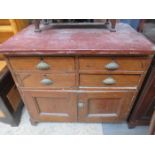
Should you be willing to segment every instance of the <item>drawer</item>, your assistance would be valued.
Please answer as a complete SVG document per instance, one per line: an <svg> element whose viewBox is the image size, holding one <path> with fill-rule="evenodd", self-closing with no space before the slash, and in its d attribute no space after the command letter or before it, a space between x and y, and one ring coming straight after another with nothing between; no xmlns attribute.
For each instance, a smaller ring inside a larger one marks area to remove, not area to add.
<svg viewBox="0 0 155 155"><path fill-rule="evenodd" d="M72 57L42 57L44 58L38 57L11 57L9 60L11 65L13 69L13 70L18 71L27 71L31 70L38 71L50 71L58 72L56 71L65 72L73 72L75 69L74 58Z"/></svg>
<svg viewBox="0 0 155 155"><path fill-rule="evenodd" d="M80 59L79 57L80 69L81 72L90 71L107 72L129 72L134 71L138 72L138 71L142 72L146 70L150 62L150 59L138 57L118 57L114 58L106 57L82 57Z"/></svg>
<svg viewBox="0 0 155 155"><path fill-rule="evenodd" d="M31 73L19 73L21 74L17 74L17 77L16 75L18 82L18 83L21 87L25 87L40 88L38 87L43 88L59 88L74 87L75 85L75 75L74 73L64 74L66 73L62 74L47 74Z"/></svg>
<svg viewBox="0 0 155 155"><path fill-rule="evenodd" d="M97 74L93 75L89 74L80 74L80 86L83 87L137 87L138 83L139 84L141 77L140 75L101 75Z"/></svg>

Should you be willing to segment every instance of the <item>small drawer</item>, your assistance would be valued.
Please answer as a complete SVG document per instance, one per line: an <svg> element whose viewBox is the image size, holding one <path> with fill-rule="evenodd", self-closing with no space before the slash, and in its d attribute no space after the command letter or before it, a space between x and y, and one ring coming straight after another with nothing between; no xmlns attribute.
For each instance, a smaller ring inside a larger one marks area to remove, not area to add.
<svg viewBox="0 0 155 155"><path fill-rule="evenodd" d="M74 73L64 74L46 74L30 73L19 73L21 74L16 74L17 80L18 80L18 84L22 87L25 87L40 88L38 87L43 88L61 88L74 87L75 85L75 75Z"/></svg>
<svg viewBox="0 0 155 155"><path fill-rule="evenodd" d="M94 74L96 75L81 74L80 77L80 86L83 87L137 87L138 83L139 84L141 77L140 75L100 75Z"/></svg>
<svg viewBox="0 0 155 155"><path fill-rule="evenodd" d="M13 70L18 71L22 71L20 72L27 71L33 71L31 70L38 71L42 71L65 72L73 72L75 69L74 58L72 57L11 57L9 60L11 65L13 69Z"/></svg>
<svg viewBox="0 0 155 155"><path fill-rule="evenodd" d="M142 72L146 70L149 64L150 60L146 58L136 57L118 57L114 58L108 57L82 57L79 59L80 67L80 71L83 72L91 71L98 72L131 72L133 71L138 72L138 71Z"/></svg>

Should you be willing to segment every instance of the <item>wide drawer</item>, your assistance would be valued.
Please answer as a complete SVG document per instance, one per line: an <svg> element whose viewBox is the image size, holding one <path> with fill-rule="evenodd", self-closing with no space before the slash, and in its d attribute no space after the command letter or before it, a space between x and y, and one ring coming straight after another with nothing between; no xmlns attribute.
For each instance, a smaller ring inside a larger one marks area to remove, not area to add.
<svg viewBox="0 0 155 155"><path fill-rule="evenodd" d="M113 57L115 58L107 57L80 57L79 59L80 67L80 71L83 72L87 71L104 72L127 72L136 71L136 72L140 71L142 72L146 70L149 64L150 60L146 58L142 57Z"/></svg>
<svg viewBox="0 0 155 155"><path fill-rule="evenodd" d="M11 65L13 69L13 70L18 71L27 71L31 70L38 71L44 71L63 72L73 72L75 69L74 58L72 57L11 57L9 60Z"/></svg>
<svg viewBox="0 0 155 155"><path fill-rule="evenodd" d="M18 80L18 84L22 87L30 87L37 88L41 87L46 88L61 88L74 87L75 85L75 75L74 73L64 74L66 73L62 74L47 74L31 73L19 73L21 74L16 74L17 80Z"/></svg>
<svg viewBox="0 0 155 155"><path fill-rule="evenodd" d="M97 74L93 75L89 74L80 74L80 87L137 87L140 81L141 77L140 75L105 75Z"/></svg>

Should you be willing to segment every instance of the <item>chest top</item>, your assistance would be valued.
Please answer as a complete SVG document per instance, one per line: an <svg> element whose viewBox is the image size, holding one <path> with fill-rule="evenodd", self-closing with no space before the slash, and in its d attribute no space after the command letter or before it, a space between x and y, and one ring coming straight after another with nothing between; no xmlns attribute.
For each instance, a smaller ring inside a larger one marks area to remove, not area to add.
<svg viewBox="0 0 155 155"><path fill-rule="evenodd" d="M118 54L125 55L146 55L153 54L154 49L153 44L149 41L141 34L137 32L129 26L125 24L117 24L116 28L116 32L110 32L108 30L101 28L64 28L66 29L58 28L50 28L46 27L46 29L40 33L35 33L33 25L29 26L4 43L0 45L0 53L4 54L15 55L29 55L33 54L39 55L44 54L57 55L61 54L74 55L82 55L80 54L89 55L95 55L93 54L104 55Z"/></svg>

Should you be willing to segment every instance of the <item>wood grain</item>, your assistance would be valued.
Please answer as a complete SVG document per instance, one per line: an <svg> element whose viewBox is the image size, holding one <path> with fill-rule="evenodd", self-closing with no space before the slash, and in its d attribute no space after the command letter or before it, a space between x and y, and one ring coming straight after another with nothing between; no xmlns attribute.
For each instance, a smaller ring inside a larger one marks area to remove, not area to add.
<svg viewBox="0 0 155 155"><path fill-rule="evenodd" d="M29 71L52 72L74 72L75 68L74 59L73 57L11 57L11 59L9 60L12 67L15 71L21 71L19 72ZM36 68L37 64L39 64L41 61L41 59L49 65L51 67L47 70L40 70Z"/></svg>
<svg viewBox="0 0 155 155"><path fill-rule="evenodd" d="M111 57L82 57L74 56L70 57L66 56L60 57L44 56L43 60L49 63L47 64L54 64L54 70L50 69L47 71L37 71L35 66L41 58L36 56L20 57L10 57L8 58L10 66L11 71L14 76L17 85L23 97L23 99L29 112L33 123L37 122L48 121L72 122L76 121L85 122L120 122L127 119L127 117L130 111L137 93L140 87L147 69L151 61L151 57L122 57L124 56L119 57L115 56ZM114 71L102 72L101 70L97 70L98 65L100 68L101 62L106 64L114 60L120 63L119 65L124 63L129 60L129 61L124 69L124 72L120 71ZM94 103L87 107L90 111L90 114L85 114L79 112L79 108L77 109L81 101L81 97L85 97L84 102L88 104L89 102ZM115 79L117 83L113 85L107 86L101 82L110 76ZM80 65L82 64L87 67L87 62L93 62L90 66L95 68L89 72L86 68L81 74ZM43 85L39 82L46 77L55 82L51 85ZM70 118L66 108L68 107L68 105L73 104L69 109L71 113L74 113ZM86 117L87 115L92 119L83 118L84 116ZM60 98L54 98L56 92L56 96L60 96ZM133 71L134 65L138 68ZM63 63L56 63L62 60ZM66 96L68 99L63 98L62 96ZM26 61L23 64L22 61ZM128 71L128 65L130 69ZM25 70L21 70L22 67ZM20 62L18 65L18 61ZM72 66L70 69L70 65ZM132 67L130 65L131 63Z"/></svg>
<svg viewBox="0 0 155 155"><path fill-rule="evenodd" d="M142 88L139 93L136 100L135 105L133 108L131 113L128 119L128 124L130 128L132 128L139 125L149 125L153 112L155 105L155 71L155 59L153 59L153 61L150 67L146 77L145 78Z"/></svg>
<svg viewBox="0 0 155 155"><path fill-rule="evenodd" d="M20 95L15 85L10 89L10 90L7 95L7 97L10 103L11 104L14 111L15 113L18 109L19 104L21 100L21 99Z"/></svg>
<svg viewBox="0 0 155 155"><path fill-rule="evenodd" d="M32 25L27 28L17 35L0 46L0 53L5 54L9 68L14 78L16 84L28 110L30 115L30 118L33 123L45 121L66 122L119 122L126 120L130 112L150 64L154 50L153 44L140 34L127 25L123 24L118 24L116 32L112 33L103 29L88 29L84 28L70 29L46 29L40 33L35 33ZM116 80L116 84L112 86L106 86L102 84L103 80L110 76ZM42 61L46 62L50 67L45 70L40 70L36 69L36 65ZM117 63L119 67L115 70L109 70L104 67L111 62ZM39 82L46 77L53 81L53 84L44 86Z"/></svg>
<svg viewBox="0 0 155 155"><path fill-rule="evenodd" d="M69 56L70 55L94 55L92 56L101 55L129 55L149 55L154 53L154 48L153 50L154 45L149 41L141 34L137 32L127 24L117 24L116 31L117 32L113 33L109 32L109 30L93 28L70 28L66 29L56 28L48 28L42 33L34 33L34 25L30 25L19 33L14 37L10 39L0 46L0 53L4 54L15 55L35 55L33 54L40 55L58 55L60 56L65 55Z"/></svg>
<svg viewBox="0 0 155 155"><path fill-rule="evenodd" d="M137 74L142 73L146 70L148 65L150 62L150 60L145 57L80 57L79 61L80 65L80 72L95 72L93 71L100 73L114 74L122 72L120 73L135 73ZM106 69L106 65L112 62L113 62L114 62L118 64L119 65L118 69L114 70L110 70Z"/></svg>
<svg viewBox="0 0 155 155"><path fill-rule="evenodd" d="M16 76L19 82L18 82L20 87L24 87L35 88L39 89L40 88L50 88L48 89L55 88L63 88L74 87L75 85L75 75L74 73L58 74L41 74L33 73L35 74L31 73L20 73L22 74L17 74ZM45 78L50 80L54 83L49 84L51 85L46 85L40 82Z"/></svg>
<svg viewBox="0 0 155 155"><path fill-rule="evenodd" d="M133 87L137 88L137 87L139 84L141 77L140 75L112 75L96 74L80 74L80 87L110 87L108 88L113 87ZM109 84L104 84L103 81L108 78L109 78L109 77L114 79L116 82L115 84L107 85Z"/></svg>
<svg viewBox="0 0 155 155"><path fill-rule="evenodd" d="M24 91L24 95L26 100L26 103L30 110L29 109L30 115L31 115L33 120L38 121L47 121L66 122L72 122L77 121L77 106L76 101L77 99L75 94L73 93L62 91L64 92L59 91L61 92L42 91Z"/></svg>
<svg viewBox="0 0 155 155"><path fill-rule="evenodd" d="M78 109L78 111L79 121L84 122L116 122L125 120L128 114L133 103L131 102L134 94L134 92L127 92L123 91L125 92L102 92L90 93L92 92L86 93L81 93L79 96L79 102L81 102L85 105L83 107Z"/></svg>

